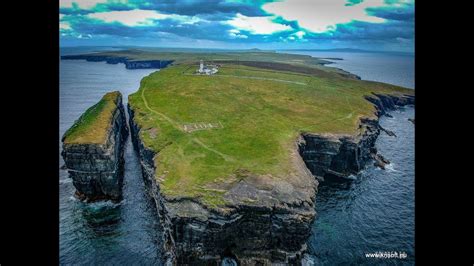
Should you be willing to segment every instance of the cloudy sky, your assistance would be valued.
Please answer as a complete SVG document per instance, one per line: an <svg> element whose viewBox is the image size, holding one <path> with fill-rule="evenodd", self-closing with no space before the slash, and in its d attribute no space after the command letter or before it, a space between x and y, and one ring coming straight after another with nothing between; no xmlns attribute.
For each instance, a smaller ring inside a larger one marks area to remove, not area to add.
<svg viewBox="0 0 474 266"><path fill-rule="evenodd" d="M413 52L414 46L414 0L280 0L276 1L262 0L122 0L60 0L59 30L60 30L60 46L101 45L126 45L168 47L217 48L306 49L351 48Z"/></svg>

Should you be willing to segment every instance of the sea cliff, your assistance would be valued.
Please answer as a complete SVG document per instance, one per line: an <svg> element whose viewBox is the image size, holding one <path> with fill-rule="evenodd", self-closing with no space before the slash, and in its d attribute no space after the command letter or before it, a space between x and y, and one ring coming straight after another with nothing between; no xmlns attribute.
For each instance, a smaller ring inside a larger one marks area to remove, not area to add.
<svg viewBox="0 0 474 266"><path fill-rule="evenodd" d="M141 128L136 124L134 110L129 106L130 125L132 141L141 161L143 176L146 186L158 209L160 223L164 230L163 238L165 257L171 264L198 264L221 263L224 258L228 257L233 258L242 265L269 265L274 262L289 264L296 264L300 262L306 249L306 241L310 234L312 223L315 217L314 205L318 182L305 167L303 162L297 153L297 147L295 143L295 163L299 165L300 173L294 177L293 184L280 180L272 180L269 176L265 184L261 184L262 177L253 176L249 173L242 172L242 181L230 188L225 196L229 203L225 208L211 209L200 203L198 199L188 198L170 198L161 193L155 178L156 165L154 161L157 154L145 146L140 136Z"/></svg>
<svg viewBox="0 0 474 266"><path fill-rule="evenodd" d="M290 73L282 72L279 64L255 63L251 66L230 64L221 64L219 73L209 77L192 75L193 66L184 64L170 67L146 77L137 93L130 95L128 108L132 140L141 161L146 186L157 207L163 231L164 248L168 262L176 264L217 264L230 257L241 265L299 264L306 249L306 243L311 231L311 225L316 216L315 201L319 181L327 177L347 178L361 170L370 162L375 161L382 167L388 162L375 150L374 144L381 130L377 117L398 105L414 103L413 91L385 84L363 81L314 71L314 76L302 76L299 67ZM247 77L270 79L264 82L252 80ZM191 125L200 129L195 132L186 130Z"/></svg>
<svg viewBox="0 0 474 266"><path fill-rule="evenodd" d="M356 174L369 163L380 158L375 147L375 142L381 130L377 119L361 118L358 135L339 135L302 133L295 146L295 160L301 163L302 186L285 187L289 184L272 184L272 187L284 187L286 194L275 190L267 191L251 180L262 180L248 176L228 191L225 196L229 203L224 209L210 209L194 198L169 198L162 194L155 178L156 165L155 158L158 154L145 146L140 136L140 128L134 120L134 110L129 105L130 125L133 144L140 158L145 182L149 192L156 204L164 233L163 238L164 248L169 264L196 264L221 263L224 258L232 258L242 265L254 265L259 264L268 265L272 263L299 264L306 249L306 241L309 236L311 225L316 215L314 207L318 181L328 177L346 178L352 174ZM389 95L375 94L366 98L377 106L376 116L380 116L399 106L414 104L414 95Z"/></svg>
<svg viewBox="0 0 474 266"><path fill-rule="evenodd" d="M380 127L378 121L378 117L383 115L399 106L412 105L416 102L414 95L394 95L374 94L365 98L376 106L376 119L362 118L359 124L358 134L354 135L320 134L303 133L299 145L299 151L308 168L318 179L323 180L328 177L331 178L347 178L351 175L355 175L366 166L368 162L375 160L376 165L383 167L387 161L378 153L375 147L375 141L382 130L387 131Z"/></svg>
<svg viewBox="0 0 474 266"><path fill-rule="evenodd" d="M124 148L124 143L128 134L124 110L122 102L122 95L118 92L113 92L105 95L100 102L88 109L63 136L63 148L62 155L64 159L66 168L76 190L76 194L80 199L88 201L107 200L119 201L121 197L123 178L123 170L124 160L123 156Z"/></svg>
<svg viewBox="0 0 474 266"><path fill-rule="evenodd" d="M66 55L61 57L61 59L66 60L84 60L92 62L101 62L105 61L108 64L114 64L123 63L127 69L154 69L154 68L158 69L163 68L167 66L173 62L173 60L131 60L126 57L109 56L93 55Z"/></svg>

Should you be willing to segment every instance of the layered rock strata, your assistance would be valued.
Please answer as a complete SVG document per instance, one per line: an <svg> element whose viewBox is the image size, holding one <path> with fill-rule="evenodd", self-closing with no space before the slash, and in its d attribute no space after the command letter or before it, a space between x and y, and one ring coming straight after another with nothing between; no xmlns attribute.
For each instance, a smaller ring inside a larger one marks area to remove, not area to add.
<svg viewBox="0 0 474 266"><path fill-rule="evenodd" d="M155 158L158 154L146 146L140 136L141 127L135 122L133 108L129 106L130 126L133 144L140 158L146 186L158 209L158 217L163 228L163 239L165 255L168 264L215 265L231 257L241 265L269 265L273 264L296 265L301 263L311 229L311 225L315 218L314 206L318 183L314 176L322 178L329 176L346 177L359 171L370 161L389 163L382 156L378 155L374 145L380 130L377 119L363 119L360 124L358 136L348 136L303 134L295 144L293 159L298 173L285 181L267 176L255 176L244 171L240 173L242 180L225 188L224 198L227 203L224 208L209 208L196 198L183 198L169 197L160 192L159 182L155 178ZM368 99L377 106L377 117L400 105L414 104L414 97L406 95L401 96L373 95Z"/></svg>
<svg viewBox="0 0 474 266"><path fill-rule="evenodd" d="M306 241L311 231L311 225L315 217L315 208L314 204L318 182L306 168L298 154L296 143L293 156L297 170L290 182L269 176L256 176L244 170L238 173L242 181L227 185L224 197L227 203L225 207L219 208L209 208L196 198L177 198L169 197L160 192L160 187L155 178L155 167L154 159L157 154L145 146L140 136L141 129L134 119L134 110L129 107L130 126L133 144L140 157L145 184L158 209L159 217L164 232L163 237L165 256L170 264L207 265L213 265L227 258L233 258L242 265L268 265L272 263L295 264L299 263L306 248Z"/></svg>
<svg viewBox="0 0 474 266"><path fill-rule="evenodd" d="M106 122L102 125L106 133L104 140L99 142L91 141L85 139L77 138L77 140L71 141L65 135L62 140L63 142L63 148L62 155L65 162L65 166L76 190L76 195L81 199L90 202L100 200L109 200L118 201L121 199L122 189L124 160L123 155L125 142L128 135L124 108L122 102L122 97L120 93L116 92L112 96L113 106L112 110L106 114ZM78 126L79 121L85 117L84 113L72 127ZM100 130L96 128L93 130Z"/></svg>
<svg viewBox="0 0 474 266"><path fill-rule="evenodd" d="M394 137L394 133L381 128L378 122L378 117L383 115L399 106L411 105L415 103L415 98L411 95L390 95L374 94L365 98L375 105L377 118L373 119L363 118L359 125L358 134L354 135L318 134L304 133L299 144L299 151L308 168L315 176L321 180L325 178L347 178L351 175L355 175L366 166L368 162L375 160L376 165L382 168L389 162L382 156L378 154L374 144L381 130Z"/></svg>

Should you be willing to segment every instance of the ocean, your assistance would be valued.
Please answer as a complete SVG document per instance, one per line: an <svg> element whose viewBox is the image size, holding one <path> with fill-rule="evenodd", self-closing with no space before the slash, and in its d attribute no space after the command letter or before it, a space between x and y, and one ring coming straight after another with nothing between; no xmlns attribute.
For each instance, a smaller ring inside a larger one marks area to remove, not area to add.
<svg viewBox="0 0 474 266"><path fill-rule="evenodd" d="M407 118L414 118L414 107L405 107L390 113L393 117L382 117L379 122L384 128L392 130L398 137L391 137L382 132L376 142L377 150L391 162L385 171L370 165L350 182L321 182L316 199L317 217L312 229L312 235L308 241L309 263L316 265L414 265L414 245L414 126ZM409 55L377 53L321 52L291 51L294 53L310 55L316 57L342 58L344 60L328 60L335 63L326 66L340 68L360 76L362 79L383 82L414 89L414 57ZM406 254L406 258L402 259L367 258L368 254L377 252L393 254Z"/></svg>
<svg viewBox="0 0 474 266"><path fill-rule="evenodd" d="M328 58L341 58L344 60L327 60L334 63L325 66L340 68L344 70L357 75L361 77L362 79L387 83L414 89L415 85L415 63L414 56L409 54L389 53L359 52L338 52L316 51L285 51L286 53L303 54L315 57Z"/></svg>
<svg viewBox="0 0 474 266"><path fill-rule="evenodd" d="M382 126L396 133L397 138L381 133L376 144L381 154L392 162L386 171L370 166L351 181L338 183L332 182L321 182L316 201L317 218L313 226L312 235L308 242L308 264L323 265L367 264L414 265L414 125L406 119L414 117L414 108L408 107L392 112L392 118L384 117L380 121ZM117 205L109 202L85 204L73 198L74 188L65 170L60 170L60 233L60 264L149 265L163 265L159 255L161 234L155 208L145 190L138 159L134 152L129 138L126 145L125 157L124 200ZM136 91L142 78L157 70L126 70L123 64L112 65L101 62L91 62L71 60L60 60L60 132L61 136L86 109L98 101L106 91L121 90L126 104L127 95ZM339 57L346 59L330 65L346 70L366 79L414 88L413 57L368 53L326 53L302 51L298 53L322 57ZM407 259L384 259L366 258L366 254L376 252L396 252L406 254ZM62 49L62 55L108 49L102 48L74 48ZM62 148L59 141L59 155Z"/></svg>
<svg viewBox="0 0 474 266"><path fill-rule="evenodd" d="M60 264L87 265L156 265L161 263L159 248L160 233L156 210L145 191L138 159L134 151L129 137L127 141L125 152L125 166L123 192L124 200L118 204L105 202L86 204L79 201L73 197L75 189L66 171L60 169L60 224L59 229L60 253ZM113 65L102 62L94 62L63 60L60 63L60 136L64 133L85 110L97 102L107 92L113 90L121 91L126 105L128 95L134 92L139 88L140 80L156 70L126 70L123 64ZM65 164L60 155L60 165ZM90 50L79 50L84 53ZM60 152L62 146L58 142Z"/></svg>

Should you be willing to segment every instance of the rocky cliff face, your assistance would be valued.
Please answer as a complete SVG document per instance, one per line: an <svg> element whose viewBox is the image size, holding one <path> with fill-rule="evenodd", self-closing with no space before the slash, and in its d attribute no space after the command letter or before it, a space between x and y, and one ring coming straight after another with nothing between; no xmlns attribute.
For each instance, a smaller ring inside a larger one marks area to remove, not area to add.
<svg viewBox="0 0 474 266"><path fill-rule="evenodd" d="M107 138L104 144L94 144L80 143L68 144L63 142L63 149L62 154L66 167L76 189L76 195L80 198L89 202L93 201L109 199L115 201L119 201L121 197L123 178L123 170L124 160L123 156L124 150L124 146L128 133L121 94L116 102L117 106L112 113L112 117L110 125L108 125Z"/></svg>
<svg viewBox="0 0 474 266"><path fill-rule="evenodd" d="M168 60L148 60L144 61L126 61L125 64L126 68L129 69L140 69L159 68L163 68L167 66L173 62L174 61Z"/></svg>
<svg viewBox="0 0 474 266"><path fill-rule="evenodd" d="M379 126L378 119L362 119L359 128L359 134L354 136L348 135L318 134L303 133L299 146L300 153L308 168L316 177L322 180L327 177L332 178L346 178L353 174L356 174L366 166L369 161L376 160L377 165L384 165L386 162L381 155L377 154L375 146L375 142L381 130L386 130ZM414 96L408 95L403 95L399 96L374 94L375 95L365 98L376 106L376 113L377 117L383 115L399 106L414 104L415 100Z"/></svg>
<svg viewBox="0 0 474 266"><path fill-rule="evenodd" d="M128 105L129 118L129 122L132 144L139 157L142 170L143 178L145 185L149 194L153 200L157 209L158 217L157 216L163 231L163 238L160 243L163 243L163 248L164 252L163 257L167 264L176 260L175 248L172 230L172 223L165 205L166 202L160 193L159 187L155 180L155 170L154 159L155 153L151 150L145 147L139 136L140 128L134 121L134 112Z"/></svg>
<svg viewBox="0 0 474 266"><path fill-rule="evenodd" d="M301 263L306 247L306 243L311 231L311 225L315 218L315 200L318 182L313 175L322 178L330 176L343 177L358 173L370 160L383 157L378 155L374 145L380 130L377 119L365 119L361 121L358 135L350 136L303 134L295 147L295 163L301 171L291 178L291 183L269 177L253 176L249 173L239 182L226 189L225 198L228 203L224 209L210 209L200 203L196 198L168 198L160 192L160 188L155 178L155 167L154 158L157 154L145 146L140 137L140 127L134 122L134 110L129 106L130 124L133 144L140 157L145 182L149 192L155 202L163 230L164 256L169 264L188 265L214 265L228 258L232 258L241 265L270 265L274 263L286 265L297 265ZM414 104L414 96L397 96L375 95L368 99L377 106L377 115L381 115L399 105Z"/></svg>
<svg viewBox="0 0 474 266"><path fill-rule="evenodd" d="M114 57L110 56L92 55L67 55L65 56L61 56L61 59L66 60L84 60L92 62L100 62L104 61L109 64L114 64L123 63L127 69L146 69L163 68L167 66L173 62L172 60L138 60L132 61L125 57Z"/></svg>
<svg viewBox="0 0 474 266"><path fill-rule="evenodd" d="M310 234L312 223L315 217L314 204L318 183L305 167L304 163L298 155L296 145L294 157L301 171L294 176L295 181L291 183L266 177L249 175L241 181L231 187L225 195L228 204L225 209L208 209L196 199L176 198L168 198L160 193L160 189L155 179L154 152L147 148L140 139L140 128L134 121L134 111L129 106L130 124L133 144L140 157L145 183L158 209L159 217L164 233L163 239L165 256L170 264L211 265L222 262L225 257L232 257L242 265L269 265L273 263L295 264L299 263L306 248L306 241Z"/></svg>

